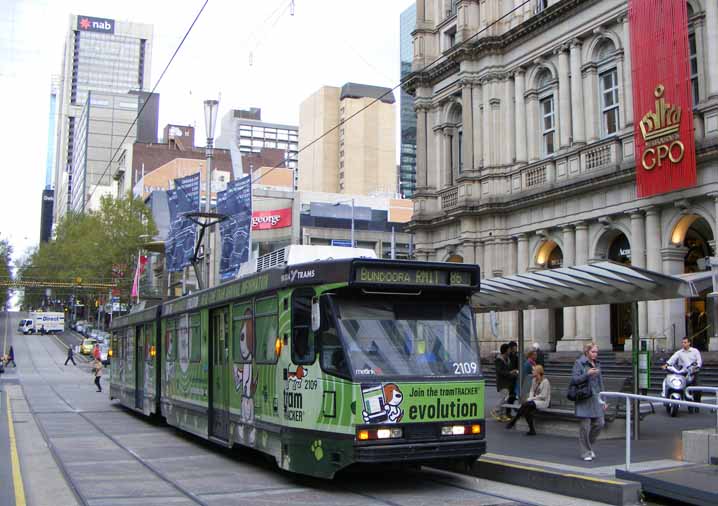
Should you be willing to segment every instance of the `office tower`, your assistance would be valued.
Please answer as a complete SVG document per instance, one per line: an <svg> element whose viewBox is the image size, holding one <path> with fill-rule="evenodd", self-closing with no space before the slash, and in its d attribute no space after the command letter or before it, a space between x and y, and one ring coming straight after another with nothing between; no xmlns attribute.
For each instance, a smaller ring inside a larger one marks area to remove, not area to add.
<svg viewBox="0 0 718 506"><path fill-rule="evenodd" d="M88 97L89 92L123 94L133 91L149 89L153 30L151 25L74 14L69 16L69 24L65 45L58 106L58 134L57 159L55 165L55 201L54 216L56 223L72 205L72 169L77 149L78 122ZM112 170L108 170L108 180L93 182L109 186ZM127 130L120 132L112 131L111 135L124 135ZM90 124L88 128L92 131L94 125Z"/></svg>
<svg viewBox="0 0 718 506"><path fill-rule="evenodd" d="M397 193L395 149L395 124L394 97L391 89L347 82L342 88L324 86L302 102L300 109L300 149L305 148L299 155L299 190L362 195L381 193Z"/></svg>
<svg viewBox="0 0 718 506"><path fill-rule="evenodd" d="M406 198L411 198L416 188L416 114L414 110L414 98L402 89L400 95L400 123L401 127L400 140L400 167L399 171L400 191ZM416 26L416 4L413 4L400 15L400 76L402 80L411 73L413 54L413 38L412 33Z"/></svg>

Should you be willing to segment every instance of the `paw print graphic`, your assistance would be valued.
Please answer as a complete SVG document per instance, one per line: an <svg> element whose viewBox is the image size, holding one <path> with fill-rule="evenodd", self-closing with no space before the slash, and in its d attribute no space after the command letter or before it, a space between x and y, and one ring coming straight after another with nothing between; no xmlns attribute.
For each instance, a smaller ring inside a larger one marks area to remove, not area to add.
<svg viewBox="0 0 718 506"><path fill-rule="evenodd" d="M323 459L324 454L321 440L316 440L311 446L311 451L313 454L316 460L319 461Z"/></svg>

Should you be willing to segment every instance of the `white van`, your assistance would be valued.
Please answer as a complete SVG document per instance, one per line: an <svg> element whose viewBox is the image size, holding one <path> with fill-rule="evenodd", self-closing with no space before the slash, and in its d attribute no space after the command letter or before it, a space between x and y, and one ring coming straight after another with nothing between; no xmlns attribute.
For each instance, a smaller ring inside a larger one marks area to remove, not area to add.
<svg viewBox="0 0 718 506"><path fill-rule="evenodd" d="M33 319L28 318L26 319L21 319L18 326L18 331L23 333L24 334L33 333L34 329Z"/></svg>

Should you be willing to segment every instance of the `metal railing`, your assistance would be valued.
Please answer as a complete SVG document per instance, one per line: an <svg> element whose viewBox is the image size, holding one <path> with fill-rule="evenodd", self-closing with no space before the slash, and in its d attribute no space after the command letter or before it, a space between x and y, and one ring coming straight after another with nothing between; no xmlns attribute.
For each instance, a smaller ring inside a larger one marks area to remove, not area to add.
<svg viewBox="0 0 718 506"><path fill-rule="evenodd" d="M717 418L716 421L716 430L718 433L718 395L716 398L716 404L710 404L679 400L667 398L619 392L600 392L600 398L607 397L617 397L626 399L626 457L625 470L630 472L631 454L631 420L632 404L631 400L635 400L639 401L643 400L666 404L675 404L681 406L703 408L716 411ZM718 387L705 387L697 386L695 387L687 387L691 390L698 390L718 392Z"/></svg>

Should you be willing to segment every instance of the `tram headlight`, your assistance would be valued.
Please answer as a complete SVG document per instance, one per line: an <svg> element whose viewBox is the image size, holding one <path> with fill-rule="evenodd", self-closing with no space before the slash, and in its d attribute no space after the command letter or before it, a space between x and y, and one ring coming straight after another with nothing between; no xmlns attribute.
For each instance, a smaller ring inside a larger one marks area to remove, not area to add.
<svg viewBox="0 0 718 506"><path fill-rule="evenodd" d="M151 358L155 358L156 356L156 348L153 344L150 348L150 356Z"/></svg>
<svg viewBox="0 0 718 506"><path fill-rule="evenodd" d="M113 350L110 348L108 351L108 357L110 357L110 359L113 355Z"/></svg>
<svg viewBox="0 0 718 506"><path fill-rule="evenodd" d="M362 441L392 439L403 438L403 429L399 427L392 427L390 428L366 429L358 429L356 434L357 440Z"/></svg>
<svg viewBox="0 0 718 506"><path fill-rule="evenodd" d="M275 341L275 356L278 357L280 356L282 348L282 341L280 337L277 337Z"/></svg>

